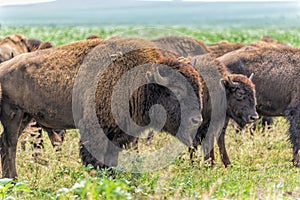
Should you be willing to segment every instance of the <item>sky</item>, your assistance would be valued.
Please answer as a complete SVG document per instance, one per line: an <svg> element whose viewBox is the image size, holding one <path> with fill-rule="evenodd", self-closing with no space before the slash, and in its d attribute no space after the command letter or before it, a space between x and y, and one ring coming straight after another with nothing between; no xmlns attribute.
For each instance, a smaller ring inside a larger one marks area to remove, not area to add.
<svg viewBox="0 0 300 200"><path fill-rule="evenodd" d="M0 0L0 6L11 5L22 5L38 3L49 2L54 1L56 0ZM246 2L244 1L251 2L260 2L273 1L271 2L278 1L284 1L282 0L263 0L265 1L257 0L183 0L181 1L188 2L227 2ZM139 1L173 1L173 0L136 0ZM175 0L174 1L178 1L179 0ZM123 0L125 1L127 0ZM84 0L83 1L84 3Z"/></svg>
<svg viewBox="0 0 300 200"><path fill-rule="evenodd" d="M0 0L0 6L11 5L22 5L31 4L38 3L51 2L56 0Z"/></svg>

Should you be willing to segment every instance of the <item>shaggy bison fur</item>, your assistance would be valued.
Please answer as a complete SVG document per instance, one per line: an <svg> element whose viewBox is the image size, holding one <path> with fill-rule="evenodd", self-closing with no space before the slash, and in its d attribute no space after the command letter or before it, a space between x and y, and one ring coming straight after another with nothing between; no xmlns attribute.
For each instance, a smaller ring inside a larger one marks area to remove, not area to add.
<svg viewBox="0 0 300 200"><path fill-rule="evenodd" d="M153 40L160 48L166 49L170 52L174 52L177 57L182 56L186 57L197 56L202 54L206 54L198 57L197 62L195 67L199 69L202 79L202 85L204 86L203 95L203 108L202 112L203 122L198 130L192 146L195 147L190 149L192 159L193 153L202 142L208 135L209 127L211 125L212 111L212 107L211 103L214 96L211 96L213 91L209 91L207 85L213 83L207 83L204 81L212 81L210 77L204 77L207 76L212 76L217 71L220 75L220 79L218 82L222 81L226 95L224 101L227 101L226 110L226 118L232 118L240 127L244 127L246 123L252 122L258 118L255 108L256 104L255 92L255 88L252 82L245 75L230 74L222 63L213 58L212 56L207 54L207 50L204 44L194 39L186 37L177 37L174 36ZM207 145L210 147L204 147L205 159L211 158L212 163L214 163L213 141L209 141L212 139L208 139L207 142L212 144ZM221 88L213 88L216 90L221 90ZM225 166L227 166L227 162L223 162ZM224 127L222 123L220 127ZM225 126L224 131L227 130Z"/></svg>
<svg viewBox="0 0 300 200"><path fill-rule="evenodd" d="M261 48L253 47L245 47L227 54L217 59L224 63L231 72L247 75L254 73L253 81L256 87L257 105L257 110L260 115L273 117L276 116L284 116L288 120L290 125L289 132L289 137L293 147L293 162L295 166L300 166L300 160L299 153L300 145L300 103L299 99L300 95L300 78L299 80L300 50L297 48L288 47L276 48L272 48L265 47ZM229 161L226 151L224 155L228 161Z"/></svg>
<svg viewBox="0 0 300 200"><path fill-rule="evenodd" d="M185 144L191 145L191 137L189 132L184 132L180 135L176 135L179 124L187 129L197 129L202 121L201 113L202 105L201 98L202 90L201 79L198 72L189 64L162 56L153 43L144 39L128 39L110 40L92 39L73 43L55 48L52 48L21 55L13 59L9 62L5 62L0 65L0 79L2 91L1 112L0 119L4 128L1 138L1 154L3 177L17 177L15 162L18 137L33 117L42 127L53 129L65 129L76 128L73 109L77 110L79 114L76 119L80 122L90 115L91 111L95 113L99 123L103 129L105 135L116 147L120 148L132 141L135 137L126 134L118 125L114 119L111 108L111 96L118 79L130 69L143 65L144 75L139 79L145 79L152 82L137 89L130 98L130 116L136 124L142 126L150 123L151 106L159 104L165 107L167 117L163 130L178 137ZM85 154L87 148L94 142L82 136L81 141L82 146L81 151L83 163L103 167L103 163L93 162L94 159ZM88 85L81 81L75 83L79 71L85 64L89 67L83 78L87 80L94 77L96 81L94 85L96 89L96 93L89 93L92 85ZM191 86L191 91L170 77L167 68L177 72L183 76ZM195 93L198 102L191 102L192 111L185 118L181 119L181 110L188 106L180 102L190 103L189 98L189 93ZM84 107L71 108L75 97L84 103L95 98L95 106L90 110ZM101 75L97 76L92 72L97 70L106 63L110 63ZM121 57L111 60L110 55L122 51L128 52ZM73 90L75 86L80 89L80 95L73 97ZM79 128L81 135L83 130L87 130L88 123L84 123ZM116 157L110 158L113 165L117 164L117 154ZM128 95L128 88L124 88L123 94ZM122 120L124 113L118 112ZM137 79L128 82L133 84ZM133 135L138 137L138 132Z"/></svg>
<svg viewBox="0 0 300 200"><path fill-rule="evenodd" d="M1 40L0 43L0 63L13 58L14 57L21 54L49 48L53 47L51 43L47 42L43 43L42 41L35 39L28 39L24 36L20 34L15 34L8 36ZM36 138L38 139L36 143L34 143L34 147L37 148L43 148L43 142L41 139L42 134L42 130L40 126L33 120L27 128L33 130L33 132L27 131L31 136ZM64 138L65 130L58 130L46 129L46 131L53 146L58 146L63 142Z"/></svg>

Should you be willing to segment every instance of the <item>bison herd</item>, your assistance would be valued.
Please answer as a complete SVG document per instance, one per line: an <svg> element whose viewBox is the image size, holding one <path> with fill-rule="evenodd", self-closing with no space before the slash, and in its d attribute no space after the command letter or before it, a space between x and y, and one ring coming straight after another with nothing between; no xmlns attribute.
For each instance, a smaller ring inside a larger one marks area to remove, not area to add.
<svg viewBox="0 0 300 200"><path fill-rule="evenodd" d="M214 138L216 137L222 161L225 166L231 163L225 147L225 133L230 118L241 128L261 117L269 117L284 116L289 122L289 137L293 147L293 165L300 167L300 161L300 49L278 42L267 36L250 44L235 44L224 41L208 46L194 38L179 36L170 36L149 40L138 38L124 38L114 37L106 39L93 35L83 40L60 46L54 47L48 42L44 43L36 39L28 39L19 33L0 39L0 85L1 93L0 120L3 126L0 144L1 150L2 176L13 178L17 176L15 160L18 140L23 131L30 126L38 127L37 132L40 138L43 129L47 132L53 146L59 145L63 140L66 129L78 129L81 135L80 146L80 153L83 163L102 168L117 165L118 153L127 146L136 142L144 127L166 132L174 136L189 148L191 159L199 145L203 145L204 157L214 163ZM118 81L137 67L142 75L125 81L127 87L123 87L116 97L115 90L119 85ZM91 139L98 133L95 123L100 125L105 137L97 135L100 141ZM216 129L214 122L216 114L225 115ZM164 114L158 116L154 108L158 105L164 107ZM224 110L216 108L217 104L224 105ZM136 83L147 83L135 88ZM207 72L218 75L207 76ZM220 98L213 94L224 94ZM124 106L117 102L128 102ZM159 126L161 121L165 121L163 126ZM158 117L165 116L165 120Z"/></svg>

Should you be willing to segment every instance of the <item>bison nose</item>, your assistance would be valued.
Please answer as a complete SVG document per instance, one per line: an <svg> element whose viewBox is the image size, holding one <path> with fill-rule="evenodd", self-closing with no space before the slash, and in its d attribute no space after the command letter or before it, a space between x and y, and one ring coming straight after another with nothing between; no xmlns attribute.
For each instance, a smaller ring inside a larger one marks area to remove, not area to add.
<svg viewBox="0 0 300 200"><path fill-rule="evenodd" d="M194 117L190 118L190 121L193 126L199 126L201 124L203 120L201 116L196 116L198 117Z"/></svg>
<svg viewBox="0 0 300 200"><path fill-rule="evenodd" d="M253 115L249 115L248 118L250 122L252 122L256 121L259 117L260 116L256 113Z"/></svg>

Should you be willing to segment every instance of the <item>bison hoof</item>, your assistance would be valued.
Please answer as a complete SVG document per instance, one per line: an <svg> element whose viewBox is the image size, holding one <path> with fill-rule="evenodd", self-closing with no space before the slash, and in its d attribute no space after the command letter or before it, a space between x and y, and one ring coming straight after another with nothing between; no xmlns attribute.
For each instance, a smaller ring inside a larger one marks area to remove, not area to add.
<svg viewBox="0 0 300 200"><path fill-rule="evenodd" d="M223 161L223 163L225 167L226 168L232 163L228 160L229 161Z"/></svg>
<svg viewBox="0 0 300 200"><path fill-rule="evenodd" d="M300 157L298 156L292 160L294 166L296 167L300 167Z"/></svg>
<svg viewBox="0 0 300 200"><path fill-rule="evenodd" d="M91 165L95 168L93 169L103 169L107 168L107 166L101 163L93 156L91 154L86 148L85 146L81 145L80 150L80 154L82 161L85 166Z"/></svg>

